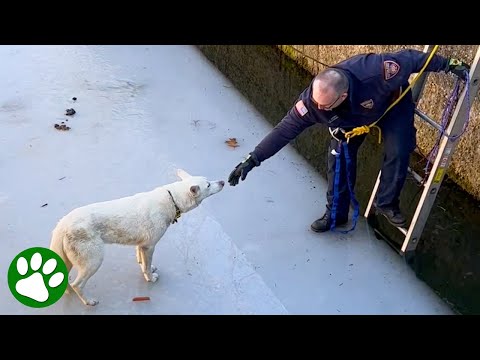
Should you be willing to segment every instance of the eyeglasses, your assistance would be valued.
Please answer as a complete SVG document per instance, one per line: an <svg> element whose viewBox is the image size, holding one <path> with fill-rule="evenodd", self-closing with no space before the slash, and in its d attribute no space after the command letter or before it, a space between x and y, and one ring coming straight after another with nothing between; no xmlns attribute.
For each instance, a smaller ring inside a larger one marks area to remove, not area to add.
<svg viewBox="0 0 480 360"><path fill-rule="evenodd" d="M312 94L311 99L316 105L320 110L331 110L340 98L342 97L343 93L339 95L333 102L328 105L324 105L318 104L314 99Z"/></svg>

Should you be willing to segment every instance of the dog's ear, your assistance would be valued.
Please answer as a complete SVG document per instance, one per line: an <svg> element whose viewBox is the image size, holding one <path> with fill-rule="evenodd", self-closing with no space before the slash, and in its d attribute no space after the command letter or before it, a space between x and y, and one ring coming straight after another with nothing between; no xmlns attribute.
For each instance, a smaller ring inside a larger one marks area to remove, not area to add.
<svg viewBox="0 0 480 360"><path fill-rule="evenodd" d="M185 171L181 169L178 169L177 171L177 175L180 179L184 180L192 176Z"/></svg>
<svg viewBox="0 0 480 360"><path fill-rule="evenodd" d="M191 193L195 196L198 196L200 191L200 186L196 185L192 185L190 188Z"/></svg>

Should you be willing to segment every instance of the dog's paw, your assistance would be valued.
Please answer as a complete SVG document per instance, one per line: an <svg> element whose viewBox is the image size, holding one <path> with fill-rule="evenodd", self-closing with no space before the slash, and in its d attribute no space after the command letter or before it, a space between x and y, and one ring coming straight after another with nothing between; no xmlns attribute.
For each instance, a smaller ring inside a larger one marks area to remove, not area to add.
<svg viewBox="0 0 480 360"><path fill-rule="evenodd" d="M40 253L36 252L32 256L29 264L23 256L17 259L17 271L22 276L26 275L30 269L34 272L27 277L19 280L15 285L15 288L18 293L24 296L32 299L38 302L44 302L48 300L50 295L50 290L56 288L63 283L65 276L61 271L59 271L50 276L49 280L46 283L45 279L57 269L57 261L55 258L51 258L44 262Z"/></svg>
<svg viewBox="0 0 480 360"><path fill-rule="evenodd" d="M157 273L153 273L149 274L144 273L144 278L145 276L146 281L151 282L156 282L158 278L158 274Z"/></svg>
<svg viewBox="0 0 480 360"><path fill-rule="evenodd" d="M85 305L94 306L98 304L99 302L98 300L94 299L87 299L85 303Z"/></svg>
<svg viewBox="0 0 480 360"><path fill-rule="evenodd" d="M74 292L76 292L82 302L86 305L90 306L94 306L98 304L99 302L99 301L93 298L86 298L80 288L74 284L72 284L71 287Z"/></svg>

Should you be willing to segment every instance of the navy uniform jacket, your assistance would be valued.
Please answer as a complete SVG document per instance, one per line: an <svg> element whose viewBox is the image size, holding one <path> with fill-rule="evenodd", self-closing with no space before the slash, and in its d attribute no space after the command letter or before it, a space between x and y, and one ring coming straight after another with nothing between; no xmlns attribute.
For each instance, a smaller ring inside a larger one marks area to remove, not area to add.
<svg viewBox="0 0 480 360"><path fill-rule="evenodd" d="M388 107L399 95L401 89L406 89L409 85L408 79L412 73L419 73L430 54L411 49L390 53L375 54L373 53L356 55L331 67L343 70L349 80L349 87L348 96L341 105L330 111L320 110L312 100L312 88L313 80L307 88L300 94L295 103L282 120L255 148L253 152L260 163L275 154L308 127L318 123L334 128L340 127L346 129L350 129L364 125L369 125L379 119ZM446 71L448 67L448 59L435 54L425 71L430 72Z"/></svg>

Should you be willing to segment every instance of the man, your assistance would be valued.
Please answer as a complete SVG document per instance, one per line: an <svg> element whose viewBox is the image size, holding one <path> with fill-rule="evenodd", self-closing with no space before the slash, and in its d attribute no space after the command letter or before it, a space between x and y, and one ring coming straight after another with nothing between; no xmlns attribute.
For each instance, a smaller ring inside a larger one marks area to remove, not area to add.
<svg viewBox="0 0 480 360"><path fill-rule="evenodd" d="M311 229L316 232L323 232L329 230L332 224L332 209L334 194L335 155L338 148L338 138L342 133L364 125L370 125L379 119L389 107L409 85L408 81L411 74L420 72L427 60L430 54L411 49L390 53L373 53L356 55L320 72L299 96L295 103L282 120L231 173L228 180L231 186L237 185L240 179L245 181L247 173L275 154L307 128L315 124L325 125L332 129L340 129L332 139L328 153L328 185L326 210L323 216L311 223ZM380 128L384 143L384 155L380 182L375 203L376 210L387 218L390 223L400 227L405 225L406 221L400 210L399 203L400 193L405 181L410 157L416 146L416 130L414 124L414 113L415 107L410 89L405 95L376 125ZM347 224L350 206L350 194L347 182L344 153L341 162L335 221L334 227ZM435 54L424 71L452 73L465 80L470 66L455 59L448 59ZM348 144L348 152L351 160L349 169L351 185L355 186L356 172L357 152L367 134L350 137Z"/></svg>

